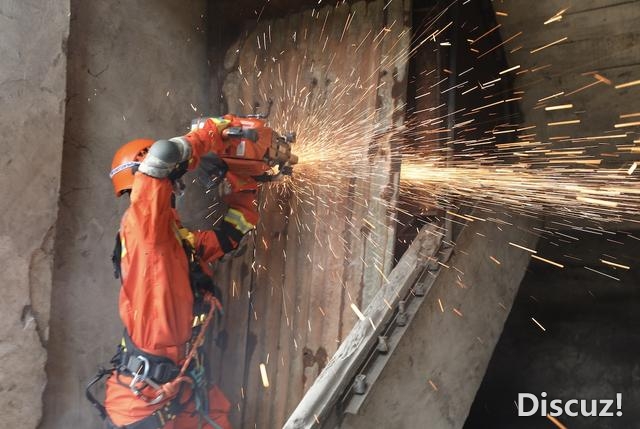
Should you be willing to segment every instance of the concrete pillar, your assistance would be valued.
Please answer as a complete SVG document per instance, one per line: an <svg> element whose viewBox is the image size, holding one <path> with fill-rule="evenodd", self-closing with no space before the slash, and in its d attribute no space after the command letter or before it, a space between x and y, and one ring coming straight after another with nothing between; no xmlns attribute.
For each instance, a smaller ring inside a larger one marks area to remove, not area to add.
<svg viewBox="0 0 640 429"><path fill-rule="evenodd" d="M113 276L110 257L121 214L128 203L126 197L116 201L108 175L113 154L120 145L134 138L165 138L185 133L191 118L206 110L208 94L205 27L204 22L205 0L145 0L128 2L72 0L71 5L71 24L68 51L67 105L59 220L57 226L54 278L52 295L51 334L47 372L49 381L44 398L45 410L42 428L102 428L95 412L84 399L84 386L99 364L106 364L114 353L122 329L117 308L119 284ZM41 140L29 139L22 146ZM43 159L53 157L45 152Z"/></svg>
<svg viewBox="0 0 640 429"><path fill-rule="evenodd" d="M0 198L2 209L0 220L0 269L2 280L0 338L0 427L34 429L42 414L41 397L46 381L44 368L46 357L45 347L48 339L49 305L53 252L63 139L66 63L65 49L69 27L69 0L54 0L46 2L35 0L1 0L0 6L0 135Z"/></svg>
<svg viewBox="0 0 640 429"><path fill-rule="evenodd" d="M529 253L508 243L513 243L533 249L537 241L537 236L530 232L536 221L520 217L510 217L507 224L475 221L465 228L456 242L454 254L436 280L424 302L371 391L357 416L347 415L341 427L352 429L377 427L450 429L462 427L480 384L529 261Z"/></svg>

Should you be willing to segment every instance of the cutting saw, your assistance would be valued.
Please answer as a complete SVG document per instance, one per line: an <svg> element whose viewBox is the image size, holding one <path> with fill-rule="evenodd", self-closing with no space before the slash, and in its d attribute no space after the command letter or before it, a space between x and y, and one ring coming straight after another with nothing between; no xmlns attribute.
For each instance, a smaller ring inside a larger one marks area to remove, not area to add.
<svg viewBox="0 0 640 429"><path fill-rule="evenodd" d="M266 125L266 115L260 114L241 116L228 114L222 117L230 122L229 127L222 131L222 137L225 148L222 153L205 155L201 160L201 170L199 176L200 181L208 187L213 186L210 182L217 177L223 176L226 171L230 171L239 176L249 176L260 182L270 182L280 180L284 176L291 176L293 172L293 167L298 161L298 157L292 153L292 145L296 140L296 132L286 132L281 134ZM191 126L192 130L197 129L206 118L198 118L193 120Z"/></svg>

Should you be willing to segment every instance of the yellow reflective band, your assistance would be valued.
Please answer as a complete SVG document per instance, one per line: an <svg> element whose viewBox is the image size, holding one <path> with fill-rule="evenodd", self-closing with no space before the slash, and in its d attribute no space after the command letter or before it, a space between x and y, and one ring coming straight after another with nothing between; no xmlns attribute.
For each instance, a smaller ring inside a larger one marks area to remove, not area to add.
<svg viewBox="0 0 640 429"><path fill-rule="evenodd" d="M244 216L241 212L235 209L230 208L224 219L228 222L234 225L238 230L244 234L253 229L255 226L247 221Z"/></svg>
<svg viewBox="0 0 640 429"><path fill-rule="evenodd" d="M231 121L223 118L221 117L214 117L209 119L213 120L212 121L216 126L217 127L219 132L221 132L226 128L228 127Z"/></svg>
<svg viewBox="0 0 640 429"><path fill-rule="evenodd" d="M179 235L183 240L187 240L194 249L195 247L195 236L191 231L186 228L180 228L178 231Z"/></svg>

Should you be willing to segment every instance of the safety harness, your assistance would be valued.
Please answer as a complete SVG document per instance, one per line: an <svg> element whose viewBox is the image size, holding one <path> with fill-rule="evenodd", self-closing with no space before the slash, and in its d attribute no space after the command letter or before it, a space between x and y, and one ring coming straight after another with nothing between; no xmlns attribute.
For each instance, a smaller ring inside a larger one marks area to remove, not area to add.
<svg viewBox="0 0 640 429"><path fill-rule="evenodd" d="M209 275L202 270L199 254L189 240L183 237L181 241L189 263L189 274L191 287L194 294L194 318L191 338L187 344L188 353L182 365L178 366L170 359L148 353L136 347L125 328L121 343L110 362L111 368L101 368L85 389L86 397L97 410L109 429L160 429L168 422L174 420L192 400L199 415L201 426L203 421L216 429L220 428L209 416L207 366L205 347L207 329L214 314L222 314L222 308L219 300L220 292ZM119 383L128 386L134 395L146 401L151 405L157 404L168 398L172 398L163 406L150 415L134 423L123 426L116 426L110 419L103 404L99 402L91 392L91 388L107 375L113 375ZM120 235L118 233L112 257L115 278L121 278L121 262L122 246ZM191 392L188 398L183 398L185 383L190 386ZM145 396L143 391L150 387L154 390L154 397ZM123 375L132 378L128 383L120 380Z"/></svg>

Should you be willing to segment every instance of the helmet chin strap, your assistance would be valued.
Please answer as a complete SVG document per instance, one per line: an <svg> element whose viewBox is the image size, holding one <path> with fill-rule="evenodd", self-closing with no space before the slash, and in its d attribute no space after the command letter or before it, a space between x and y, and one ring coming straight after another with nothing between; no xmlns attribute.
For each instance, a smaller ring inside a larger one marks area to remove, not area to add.
<svg viewBox="0 0 640 429"><path fill-rule="evenodd" d="M182 197L184 194L186 187L186 185L182 179L183 178L177 178L172 181L173 190L174 194L178 197Z"/></svg>

